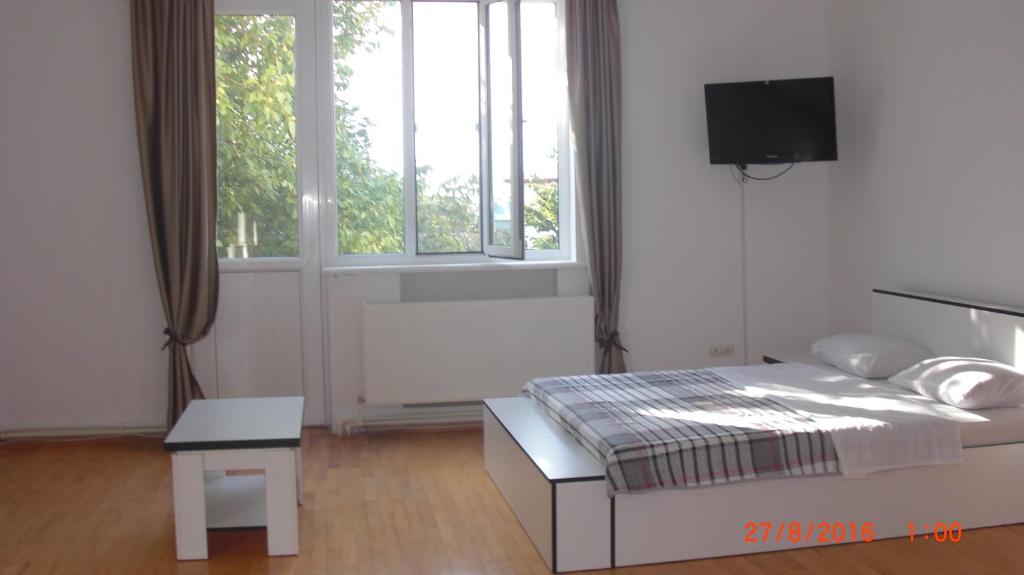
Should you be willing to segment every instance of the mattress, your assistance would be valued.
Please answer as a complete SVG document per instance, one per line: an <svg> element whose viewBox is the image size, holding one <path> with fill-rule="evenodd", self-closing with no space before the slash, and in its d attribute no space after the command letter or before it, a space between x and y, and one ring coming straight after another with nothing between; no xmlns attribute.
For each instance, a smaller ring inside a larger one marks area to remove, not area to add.
<svg viewBox="0 0 1024 575"><path fill-rule="evenodd" d="M844 477L863 477L880 472L923 466L962 463L962 448L1024 442L1024 408L968 411L956 408L890 384L885 380L865 380L829 367L795 363L690 370L544 378L528 383L523 392L537 400L549 415L606 465L610 492L698 486L771 477L834 473L836 460Z"/></svg>
<svg viewBox="0 0 1024 575"><path fill-rule="evenodd" d="M788 408L774 398L750 398L733 382L707 369L556 377L536 379L525 385L524 394L534 398L551 418L555 420L605 465L609 494L675 487L700 487L747 480L830 474L840 471L831 435L816 428L813 417Z"/></svg>
<svg viewBox="0 0 1024 575"><path fill-rule="evenodd" d="M523 390L606 466L610 493L676 487L695 487L745 480L835 473L837 460L842 474L848 478L864 477L880 472L924 466L962 463L964 448L1024 442L1024 407L970 411L956 408L898 387L885 380L866 380L827 366L794 363L714 368L709 369L545 378L530 382Z"/></svg>
<svg viewBox="0 0 1024 575"><path fill-rule="evenodd" d="M1024 407L1015 407L978 410L963 410L917 394L894 385L885 380L867 380L851 375L829 366L817 365L810 368L826 374L829 381L857 391L858 396L865 391L878 398L895 402L925 405L960 424L961 440L964 448L1013 443L1024 443ZM766 365L741 368L720 368L716 370L736 377L733 369L740 369L752 373L769 373L773 370L778 370L780 366ZM815 383L816 377L789 380L794 387L815 391L821 388Z"/></svg>

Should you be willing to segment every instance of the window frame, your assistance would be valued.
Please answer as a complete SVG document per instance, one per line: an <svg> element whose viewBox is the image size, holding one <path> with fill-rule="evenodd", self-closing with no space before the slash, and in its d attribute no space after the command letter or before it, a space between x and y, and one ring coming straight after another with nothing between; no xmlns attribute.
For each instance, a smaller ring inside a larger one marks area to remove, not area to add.
<svg viewBox="0 0 1024 575"><path fill-rule="evenodd" d="M495 264L510 256L527 262L576 262L575 207L571 169L572 164L568 122L568 106L567 89L559 91L560 108L558 128L559 163L558 168L559 192L559 249L527 250L522 240L524 258L517 258L506 248L488 255L490 201L489 188L485 183L489 153L485 152L485 111L480 108L480 217L481 251L454 253L418 253L418 225L415 146L415 67L413 49L413 2L464 2L479 5L478 26L483 26L482 15L486 6L498 0L399 0L402 12L403 94L403 162L404 252L393 254L339 254L338 227L337 169L334 149L335 127L333 79L333 0L317 0L317 69L320 73L317 84L320 152L321 224L321 247L324 266L328 268L353 268L399 266L432 266L450 264ZM510 0L512 5L528 2L547 2L555 5L559 33L564 37L564 0ZM556 61L561 69L565 69L564 42L559 44ZM477 54L482 71L487 64L487 55L482 45ZM514 68L518 77L521 65L518 46L514 52ZM519 137L517 170L521 171L522 141ZM521 127L522 115L518 109L520 94L516 93L517 118ZM524 186L520 184L518 193L522 195Z"/></svg>
<svg viewBox="0 0 1024 575"><path fill-rule="evenodd" d="M398 254L340 254L338 243L338 210L336 174L333 57L333 0L215 0L215 15L287 15L295 18L295 49L296 184L298 256L219 258L220 271L226 272L273 271L300 271L317 258L322 269L349 269L391 267L481 266L488 267L519 264L484 252L489 236L489 189L485 188L484 116L481 109L480 178L481 182L480 215L481 251L464 253L417 253L418 231L415 149L414 69L413 58L413 2L465 2L479 5L478 15L496 0L398 0L402 6L403 100L403 191L405 252ZM575 193L566 79L565 89L559 90L558 145L559 249L526 250L524 237L524 264L577 264L578 258ZM564 0L511 0L513 4L537 2L554 3L559 34L565 37ZM565 44L561 41L555 59L559 68L565 71ZM514 53L516 75L522 74L518 47ZM485 52L477 52L481 67L488 64ZM522 140L520 136L518 150L520 172L522 168ZM525 175L520 176L519 194L525 189ZM522 125L521 104L517 103L517 120ZM521 99L520 89L514 98Z"/></svg>
<svg viewBox="0 0 1024 575"><path fill-rule="evenodd" d="M405 164L406 168L403 184L411 181L410 189L404 189L407 214L412 213L412 218L406 217L405 257L417 260L421 258L442 257L448 260L453 257L478 255L483 253L484 243L485 207L483 174L484 170L483 132L484 128L483 111L478 100L478 140L480 144L478 151L478 172L480 177L478 227L480 231L481 251L445 252L419 252L419 207L416 177L417 159L415 154L416 148L415 70L414 13L413 6L417 3L460 3L470 5L478 5L488 0L399 0L402 6L404 16L407 4L409 13L408 20L403 17L403 75L408 75L403 84L403 110L407 123L407 131L403 134L405 143L408 147ZM478 46L477 56L478 60L477 82L479 87L480 69L482 54ZM338 254L342 259L356 254ZM410 249L409 235L410 227L413 235ZM478 7L477 23L479 29L480 18ZM410 202L413 210L408 212ZM377 254L364 254L372 257ZM379 254L386 256L395 254ZM478 40L480 35L478 28Z"/></svg>
<svg viewBox="0 0 1024 575"><path fill-rule="evenodd" d="M486 90L486 96L481 89L480 121L482 248L483 253L489 257L518 260L525 259L525 243L523 154L522 73L520 11L520 0L479 0L478 9L480 83ZM493 122L492 58L490 36L491 32L489 7L497 4L505 4L508 23L509 50L511 54L512 80L511 116L513 129L511 134L512 156L497 161L510 161L511 195L510 217L512 225L510 245L494 244L494 177L490 170L495 162L492 134Z"/></svg>
<svg viewBox="0 0 1024 575"><path fill-rule="evenodd" d="M295 180L297 220L296 225L298 254L294 256L237 258L218 257L220 272L281 271L302 271L311 256L318 253L318 187L316 126L315 121L316 79L314 43L315 22L312 4L300 0L215 0L214 16L248 15L293 16L295 28L295 43L293 48L295 55L295 151L296 173Z"/></svg>

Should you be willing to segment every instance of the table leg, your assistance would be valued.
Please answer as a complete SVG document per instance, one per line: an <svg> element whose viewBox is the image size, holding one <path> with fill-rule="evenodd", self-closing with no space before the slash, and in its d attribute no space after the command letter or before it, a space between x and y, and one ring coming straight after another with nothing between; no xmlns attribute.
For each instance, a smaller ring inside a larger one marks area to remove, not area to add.
<svg viewBox="0 0 1024 575"><path fill-rule="evenodd" d="M298 514L296 489L297 485L296 470L296 455L289 449L272 450L266 453L265 481L267 522L268 555L298 555Z"/></svg>
<svg viewBox="0 0 1024 575"><path fill-rule="evenodd" d="M172 471L174 498L176 544L178 560L204 559L208 558L203 457L200 453L174 453L172 457Z"/></svg>
<svg viewBox="0 0 1024 575"><path fill-rule="evenodd" d="M303 472L301 454L301 448L294 448L295 456L295 463L297 486L297 501L300 506L303 501Z"/></svg>

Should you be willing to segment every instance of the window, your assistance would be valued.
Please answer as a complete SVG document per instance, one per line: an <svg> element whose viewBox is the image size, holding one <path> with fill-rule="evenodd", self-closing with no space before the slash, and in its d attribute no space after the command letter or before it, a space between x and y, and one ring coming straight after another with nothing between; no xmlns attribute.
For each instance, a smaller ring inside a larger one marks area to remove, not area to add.
<svg viewBox="0 0 1024 575"><path fill-rule="evenodd" d="M338 249L342 254L401 254L405 252L404 160L402 90L402 14L399 2L367 1L334 2L332 18L335 137Z"/></svg>
<svg viewBox="0 0 1024 575"><path fill-rule="evenodd" d="M415 131L417 254L481 252L480 190L479 81L478 41L477 30L478 10L476 4L464 2L413 3L414 121Z"/></svg>
<svg viewBox="0 0 1024 575"><path fill-rule="evenodd" d="M483 105L489 115L486 142L489 154L487 179L489 183L490 203L488 233L488 244L506 250L499 250L503 254L510 254L514 239L513 212L520 202L513 202L513 188L519 189L518 173L514 174L517 155L515 120L516 115L514 59L509 30L510 23L508 2L500 0L485 6L487 55L486 86L487 92Z"/></svg>
<svg viewBox="0 0 1024 575"><path fill-rule="evenodd" d="M332 13L337 218L335 222L338 260L343 264L413 263L453 254L523 258L525 249L532 258L569 259L569 249L563 230L569 229L568 142L566 115L566 85L559 28L559 7L554 1L502 0L459 1L373 0L333 0Z"/></svg>
<svg viewBox="0 0 1024 575"><path fill-rule="evenodd" d="M293 15L217 15L215 27L218 215L217 228L217 255L224 258L294 257L299 255L296 174L295 109L295 24Z"/></svg>
<svg viewBox="0 0 1024 575"><path fill-rule="evenodd" d="M221 258L306 258L319 241L324 265L375 265L487 261L488 256L521 259L571 259L567 108L559 0L318 0L307 3L290 0L219 0L216 26L218 177L218 252Z"/></svg>
<svg viewBox="0 0 1024 575"><path fill-rule="evenodd" d="M526 2L521 5L522 36L529 40L522 43L521 58L522 64L524 204L525 238L527 250L559 250L561 246L560 229L560 211L563 197L561 186L568 188L568 129L565 115L567 90L555 3L548 2Z"/></svg>

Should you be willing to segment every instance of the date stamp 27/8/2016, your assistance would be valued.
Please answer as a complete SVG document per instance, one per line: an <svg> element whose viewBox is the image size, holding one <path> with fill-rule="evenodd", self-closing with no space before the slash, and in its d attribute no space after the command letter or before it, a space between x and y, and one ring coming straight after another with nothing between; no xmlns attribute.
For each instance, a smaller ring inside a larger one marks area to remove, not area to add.
<svg viewBox="0 0 1024 575"><path fill-rule="evenodd" d="M745 533L743 539L747 543L788 542L793 544L806 543L816 543L820 544L862 542L868 543L874 541L876 536L874 523L870 521L858 522L827 521L817 522L785 521L748 521L743 526ZM963 531L960 523L956 521L947 523L917 524L908 520L907 527L910 542L927 541L957 543L962 540Z"/></svg>

